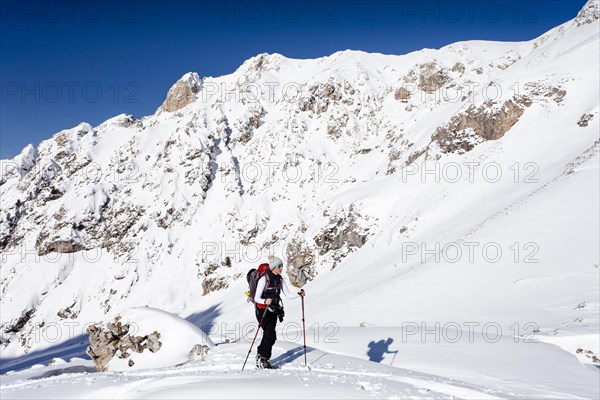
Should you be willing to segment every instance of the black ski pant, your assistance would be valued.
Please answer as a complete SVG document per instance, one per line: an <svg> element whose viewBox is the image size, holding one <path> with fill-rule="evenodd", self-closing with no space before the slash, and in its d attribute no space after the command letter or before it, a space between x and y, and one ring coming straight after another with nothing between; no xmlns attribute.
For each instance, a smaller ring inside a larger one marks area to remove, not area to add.
<svg viewBox="0 0 600 400"><path fill-rule="evenodd" d="M276 333L277 313L273 311L266 311L261 327L263 330L263 334L261 342L257 350L258 354L264 357L268 360L271 358L272 348L274 344L277 339ZM265 309L260 308L255 305L255 312L258 324L260 322L262 317Z"/></svg>

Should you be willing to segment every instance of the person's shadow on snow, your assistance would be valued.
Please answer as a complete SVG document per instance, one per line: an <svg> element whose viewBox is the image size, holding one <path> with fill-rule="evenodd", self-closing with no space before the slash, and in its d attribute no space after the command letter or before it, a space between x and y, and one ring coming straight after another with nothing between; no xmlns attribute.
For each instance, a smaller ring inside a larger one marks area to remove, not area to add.
<svg viewBox="0 0 600 400"><path fill-rule="evenodd" d="M369 349L367 352L370 361L376 362L380 363L384 358L384 354L397 353L399 351L389 351L389 347L393 341L392 337L384 341L383 339L376 342L372 340L368 345Z"/></svg>

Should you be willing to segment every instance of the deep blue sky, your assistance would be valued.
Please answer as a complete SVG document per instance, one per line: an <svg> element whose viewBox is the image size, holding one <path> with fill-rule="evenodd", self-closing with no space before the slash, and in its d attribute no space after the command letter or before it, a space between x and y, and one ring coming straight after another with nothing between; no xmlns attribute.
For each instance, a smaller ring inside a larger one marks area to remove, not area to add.
<svg viewBox="0 0 600 400"><path fill-rule="evenodd" d="M13 157L28 143L36 144L57 132L85 121L95 125L119 113L133 114L136 118L153 113L162 102L170 86L184 73L195 70L201 76L217 76L233 72L244 60L263 52L276 52L292 58L314 58L349 49L390 54L402 54L424 48L437 48L461 40L490 40L513 41L529 40L574 17L586 0L410 0L386 1L205 1L84 1L80 2L0 0L0 159Z"/></svg>

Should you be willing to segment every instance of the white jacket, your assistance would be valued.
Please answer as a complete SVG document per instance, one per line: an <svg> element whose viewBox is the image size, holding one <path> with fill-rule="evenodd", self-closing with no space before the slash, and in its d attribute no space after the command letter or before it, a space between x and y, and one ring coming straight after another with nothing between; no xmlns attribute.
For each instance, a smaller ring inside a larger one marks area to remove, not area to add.
<svg viewBox="0 0 600 400"><path fill-rule="evenodd" d="M255 295L254 299L255 303L264 305L266 299L261 298L266 285L266 276L262 276L258 281ZM301 297L294 291L290 290L290 287L285 279L282 275L281 280L282 284L281 286L281 290L285 297L289 299L295 299Z"/></svg>

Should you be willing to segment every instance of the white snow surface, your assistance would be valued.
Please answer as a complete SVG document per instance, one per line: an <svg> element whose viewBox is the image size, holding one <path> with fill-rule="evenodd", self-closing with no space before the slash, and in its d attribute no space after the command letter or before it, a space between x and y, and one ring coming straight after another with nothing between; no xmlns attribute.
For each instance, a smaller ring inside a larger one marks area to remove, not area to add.
<svg viewBox="0 0 600 400"><path fill-rule="evenodd" d="M275 370L255 370L250 364L242 374L241 368L247 353L248 341L219 343L203 361L184 363L175 367L123 372L96 373L90 360L74 358L65 363L62 359L54 359L47 365L35 365L27 369L2 376L3 398L30 398L36 392L47 398L236 398L260 397L268 389L285 399L312 398L403 398L426 399L526 399L537 398L586 399L596 398L599 391L590 384L597 378L597 371L582 366L574 357L554 346L543 343L515 343L512 337L501 337L496 343L489 343L479 334L470 339L467 331L460 333L461 339L453 343L423 342L420 337L397 328L356 328L340 328L334 341L325 337L332 332L311 330L311 344L307 350L308 367L304 366L303 342L278 341L274 348ZM365 352L369 343L380 339L393 340L380 362L373 362ZM301 336L301 332L289 330L288 338ZM455 337L459 336L456 331L448 333Z"/></svg>
<svg viewBox="0 0 600 400"><path fill-rule="evenodd" d="M290 59L278 54L262 54L245 61L234 73L220 77L202 77L196 100L175 112L161 112L138 119L121 114L95 127L85 123L60 132L36 146L30 144L13 160L2 160L0 223L0 397L8 398L258 398L268 390L283 398L494 398L599 399L600 315L600 115L598 0L590 0L578 16L532 41L513 43L469 41L403 55L372 54L349 50L312 60ZM304 366L300 301L285 301L286 313L273 354L276 371L254 370L254 349L244 372L240 372L256 329L255 313L245 299L247 270L266 260L271 252L285 260L284 274L296 279L292 257L304 255L307 360L309 368ZM125 309L151 330L158 320L170 351L139 355L134 368L97 374L85 352L87 324L110 320ZM431 138L457 115L485 109L491 125L496 127L509 99L517 103L523 96L532 101L513 125L497 140L484 140L470 128L460 132L471 149L446 152ZM185 361L191 345L199 340L213 345L204 361ZM436 91L419 90L420 74L431 73L444 84ZM346 228L365 239L358 247L349 235L341 243L322 240ZM400 87L408 88L412 95L405 103L395 96ZM200 76L190 72L182 79L200 82Z"/></svg>

